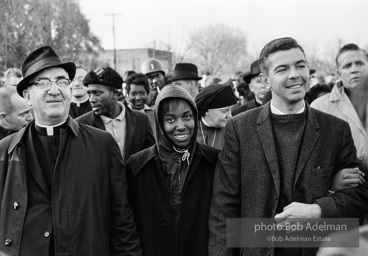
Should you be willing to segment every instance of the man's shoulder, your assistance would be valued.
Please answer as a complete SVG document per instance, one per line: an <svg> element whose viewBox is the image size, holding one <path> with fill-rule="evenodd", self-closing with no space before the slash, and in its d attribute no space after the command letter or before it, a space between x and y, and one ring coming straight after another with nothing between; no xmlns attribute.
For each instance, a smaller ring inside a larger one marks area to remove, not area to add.
<svg viewBox="0 0 368 256"><path fill-rule="evenodd" d="M234 116L239 114L247 110L247 103L246 105L242 105L234 107L234 109L232 109L232 115Z"/></svg>
<svg viewBox="0 0 368 256"><path fill-rule="evenodd" d="M326 128L335 130L339 128L343 128L345 125L349 126L347 122L344 120L333 115L312 107L310 109L311 111L315 116L320 126L325 126Z"/></svg>
<svg viewBox="0 0 368 256"><path fill-rule="evenodd" d="M95 127L88 124L83 123L79 123L79 131L80 135L85 136L93 136L94 138L97 137L105 137L110 135L111 134L104 130L102 130L100 129Z"/></svg>
<svg viewBox="0 0 368 256"><path fill-rule="evenodd" d="M327 106L331 104L332 104L330 99L331 93L328 93L316 99L312 102L310 106L313 108L318 109L323 109Z"/></svg>
<svg viewBox="0 0 368 256"><path fill-rule="evenodd" d="M5 153L7 153L9 147L16 133L13 133L9 135L0 140L0 154L3 155Z"/></svg>
<svg viewBox="0 0 368 256"><path fill-rule="evenodd" d="M89 124L89 125L93 123L96 118L96 117L93 112L94 111L90 111L82 115L75 119L75 121L76 121L81 124Z"/></svg>
<svg viewBox="0 0 368 256"><path fill-rule="evenodd" d="M258 118L262 111L262 110L266 110L264 109L270 106L268 104L260 107L255 108L247 110L247 111L240 113L232 118L233 121L237 123L240 123L246 121L248 122L253 120L257 121Z"/></svg>
<svg viewBox="0 0 368 256"><path fill-rule="evenodd" d="M147 117L146 113L143 113L139 111L126 107L127 111L126 110L127 115L131 114L132 115L138 119L146 119Z"/></svg>

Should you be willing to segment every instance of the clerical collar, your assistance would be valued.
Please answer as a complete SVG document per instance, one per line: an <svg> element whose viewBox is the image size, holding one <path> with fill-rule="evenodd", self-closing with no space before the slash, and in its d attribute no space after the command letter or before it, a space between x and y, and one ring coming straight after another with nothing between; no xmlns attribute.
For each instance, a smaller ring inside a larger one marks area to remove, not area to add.
<svg viewBox="0 0 368 256"><path fill-rule="evenodd" d="M271 98L271 111L273 114L280 115L285 115L287 114L278 109L273 105L273 102ZM299 114L304 112L305 108L305 103L303 100L303 105L301 109L299 111L298 110L296 114Z"/></svg>
<svg viewBox="0 0 368 256"><path fill-rule="evenodd" d="M73 101L74 105L75 103L77 107L80 107L81 105L82 104L90 100L89 99L88 96L85 100L79 101Z"/></svg>
<svg viewBox="0 0 368 256"><path fill-rule="evenodd" d="M202 115L201 120L204 124L205 126L210 127L212 126L208 124L203 116Z"/></svg>
<svg viewBox="0 0 368 256"><path fill-rule="evenodd" d="M41 135L50 136L59 135L60 130L66 128L67 124L66 120L56 125L50 126L46 126L39 124L36 121L35 124L35 128L37 133Z"/></svg>

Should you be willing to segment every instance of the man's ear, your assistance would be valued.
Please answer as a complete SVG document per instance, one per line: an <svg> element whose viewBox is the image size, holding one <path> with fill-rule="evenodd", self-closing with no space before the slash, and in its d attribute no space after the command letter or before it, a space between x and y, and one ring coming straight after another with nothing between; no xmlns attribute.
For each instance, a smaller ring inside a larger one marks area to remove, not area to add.
<svg viewBox="0 0 368 256"><path fill-rule="evenodd" d="M118 97L118 89L113 89L112 92L113 99L117 99Z"/></svg>
<svg viewBox="0 0 368 256"><path fill-rule="evenodd" d="M2 120L6 117L6 113L4 112L0 112L0 120Z"/></svg>
<svg viewBox="0 0 368 256"><path fill-rule="evenodd" d="M251 83L249 83L249 88L251 92L254 92L253 84Z"/></svg>
<svg viewBox="0 0 368 256"><path fill-rule="evenodd" d="M30 95L28 90L27 89L22 91L24 92L21 94L23 94L23 98L26 99L29 106L32 106L32 104L30 100Z"/></svg>
<svg viewBox="0 0 368 256"><path fill-rule="evenodd" d="M263 73L260 73L259 77L262 83L265 87L269 88L271 87L269 81L269 79L267 75Z"/></svg>

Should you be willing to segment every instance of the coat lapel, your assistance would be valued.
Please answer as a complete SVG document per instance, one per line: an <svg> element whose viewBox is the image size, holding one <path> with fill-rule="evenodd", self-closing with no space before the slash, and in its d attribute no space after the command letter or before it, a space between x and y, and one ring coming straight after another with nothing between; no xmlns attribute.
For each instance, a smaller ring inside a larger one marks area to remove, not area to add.
<svg viewBox="0 0 368 256"><path fill-rule="evenodd" d="M280 194L280 179L278 162L274 136L273 131L270 114L270 102L263 107L263 108L257 121L258 126L257 130L268 164L273 178L277 194Z"/></svg>
<svg viewBox="0 0 368 256"><path fill-rule="evenodd" d="M47 196L51 198L51 188L47 183L43 174L41 165L38 159L39 156L37 155L36 150L33 150L36 148L33 139L31 129L30 127L29 132L26 141L25 150L26 154L27 168L38 184L40 188L44 191Z"/></svg>
<svg viewBox="0 0 368 256"><path fill-rule="evenodd" d="M94 120L93 122L95 126L96 127L102 130L105 130L106 131L105 125L104 124L101 118L102 117L97 116L93 113Z"/></svg>
<svg viewBox="0 0 368 256"><path fill-rule="evenodd" d="M307 116L307 120L306 125L300 147L297 165L294 181L294 188L295 188L296 183L304 167L311 154L314 147L319 137L319 133L317 130L319 129L319 125L315 115L312 111L310 107L306 104Z"/></svg>
<svg viewBox="0 0 368 256"><path fill-rule="evenodd" d="M127 160L130 153L132 144L135 132L136 126L136 119L131 109L127 107L125 107L126 113L126 131L124 143L125 143L124 148L124 154L123 159L124 157L124 163L126 158Z"/></svg>

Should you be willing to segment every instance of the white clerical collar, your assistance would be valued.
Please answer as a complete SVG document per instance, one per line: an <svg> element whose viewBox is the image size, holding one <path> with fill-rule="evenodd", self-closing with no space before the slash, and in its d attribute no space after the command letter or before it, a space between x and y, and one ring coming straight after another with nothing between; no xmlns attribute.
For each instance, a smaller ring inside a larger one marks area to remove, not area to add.
<svg viewBox="0 0 368 256"><path fill-rule="evenodd" d="M45 128L47 133L47 136L53 136L54 134L54 128L57 127L58 127L64 124L67 120L64 120L64 121L58 124L50 126L40 125L42 124L37 123L37 121L35 121L35 124L40 127L43 128Z"/></svg>
<svg viewBox="0 0 368 256"><path fill-rule="evenodd" d="M273 101L271 98L271 111L273 114L280 115L285 115L288 113L285 113L276 108L273 103ZM298 110L296 114L299 114L304 112L305 108L305 103L303 100L303 105L301 109L299 111Z"/></svg>
<svg viewBox="0 0 368 256"><path fill-rule="evenodd" d="M208 124L203 116L202 115L201 120L204 124L205 125L208 127L210 127L212 126Z"/></svg>
<svg viewBox="0 0 368 256"><path fill-rule="evenodd" d="M88 96L85 100L77 101L73 101L74 105L75 103L77 107L80 107L81 105L82 104L90 100L89 99Z"/></svg>

